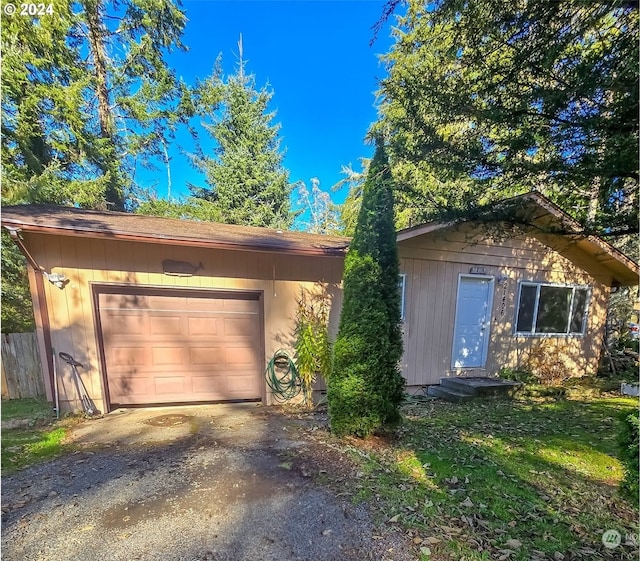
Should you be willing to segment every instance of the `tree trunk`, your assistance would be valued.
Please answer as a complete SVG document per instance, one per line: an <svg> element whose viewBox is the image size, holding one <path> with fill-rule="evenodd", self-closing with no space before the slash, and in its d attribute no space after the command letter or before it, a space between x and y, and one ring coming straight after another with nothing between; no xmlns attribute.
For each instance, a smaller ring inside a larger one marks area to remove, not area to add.
<svg viewBox="0 0 640 561"><path fill-rule="evenodd" d="M592 181L590 190L589 195L588 212L587 217L587 223L588 227L593 227L595 224L599 208L600 194L600 187L601 181L600 177L595 177Z"/></svg>
<svg viewBox="0 0 640 561"><path fill-rule="evenodd" d="M107 204L114 210L124 210L124 200L118 167L118 160L116 156L116 134L113 116L110 107L110 101L108 79L108 62L104 40L106 30L101 20L102 0L85 0L83 3L88 31L89 47L94 64L94 77L96 85L96 94L98 102L98 117L100 128L100 137L109 140L109 151L100 166L104 174L109 174L109 179L105 194Z"/></svg>
<svg viewBox="0 0 640 561"><path fill-rule="evenodd" d="M95 68L96 93L98 101L98 115L100 126L101 137L111 139L114 133L112 120L109 109L109 96L107 62L104 43L104 31L100 17L101 5L101 0L95 1L85 1L84 5L88 30L89 45Z"/></svg>

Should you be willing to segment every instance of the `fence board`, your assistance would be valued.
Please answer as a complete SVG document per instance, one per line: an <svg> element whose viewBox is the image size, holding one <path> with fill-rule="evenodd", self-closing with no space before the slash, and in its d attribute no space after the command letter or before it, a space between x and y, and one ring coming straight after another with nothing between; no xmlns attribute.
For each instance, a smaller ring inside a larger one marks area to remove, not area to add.
<svg viewBox="0 0 640 561"><path fill-rule="evenodd" d="M1 340L2 394L3 398L13 399L29 397L36 397L45 395L45 390L42 378L41 367L36 335L35 333L18 333L14 334L2 334Z"/></svg>

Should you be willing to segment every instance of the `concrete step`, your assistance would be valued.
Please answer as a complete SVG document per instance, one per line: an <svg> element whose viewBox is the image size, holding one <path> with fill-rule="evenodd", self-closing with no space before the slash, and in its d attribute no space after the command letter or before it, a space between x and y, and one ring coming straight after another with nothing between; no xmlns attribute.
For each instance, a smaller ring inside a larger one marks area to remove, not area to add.
<svg viewBox="0 0 640 561"><path fill-rule="evenodd" d="M512 396L521 385L520 383L494 378L442 378L440 382L441 386L462 393L479 397L491 397Z"/></svg>
<svg viewBox="0 0 640 561"><path fill-rule="evenodd" d="M474 396L469 394L460 392L453 389L440 386L432 385L434 386L428 386L427 391L427 395L434 397L440 398L450 402L457 403L461 403L465 402L474 398Z"/></svg>

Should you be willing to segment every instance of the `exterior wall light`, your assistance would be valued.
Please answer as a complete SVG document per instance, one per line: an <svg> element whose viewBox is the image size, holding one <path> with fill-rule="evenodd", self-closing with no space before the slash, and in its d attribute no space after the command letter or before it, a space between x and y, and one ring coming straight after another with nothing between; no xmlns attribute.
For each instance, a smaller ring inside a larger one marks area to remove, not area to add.
<svg viewBox="0 0 640 561"><path fill-rule="evenodd" d="M49 280L53 285L60 289L64 288L65 284L69 282L69 280L64 274L60 273L49 273L43 272L43 276Z"/></svg>

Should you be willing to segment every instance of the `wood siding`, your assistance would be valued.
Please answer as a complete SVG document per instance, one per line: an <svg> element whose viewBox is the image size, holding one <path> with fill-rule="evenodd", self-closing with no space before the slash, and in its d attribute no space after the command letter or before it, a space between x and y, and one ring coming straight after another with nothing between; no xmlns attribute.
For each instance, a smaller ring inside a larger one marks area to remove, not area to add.
<svg viewBox="0 0 640 561"><path fill-rule="evenodd" d="M320 290L323 284L333 300L329 332L336 335L342 298L340 288L343 266L343 258L296 256L264 252L214 250L159 244L137 243L70 236L54 236L24 232L25 243L39 265L49 273L62 273L70 280L62 290L46 281L46 299L51 331L52 344L56 351L69 353L86 366L80 372L89 393L100 410L105 411L103 384L96 320L91 286L108 284L257 292L262 293L264 325L263 342L264 353L262 371L275 351L281 348L292 350L296 301L302 289ZM68 368L59 368L59 388L62 409L76 409L80 407ZM186 261L195 265L202 263L203 268L191 277L170 276L163 273L162 260ZM272 400L265 383L262 398L269 404Z"/></svg>
<svg viewBox="0 0 640 561"><path fill-rule="evenodd" d="M399 242L401 272L406 274L403 371L409 387L417 388L438 382L444 376L497 374L501 367L526 368L533 354L562 360L572 375L592 374L596 371L600 352L611 274L603 265L572 244L563 242L551 249L556 239L539 239L523 235L493 239L487 234L481 236L473 225L467 224L455 229L445 229ZM251 292L261 294L263 370L277 349L293 350L296 301L303 289L318 290L324 285L332 299L330 334L336 336L342 302L341 281L344 263L342 258L285 255L277 253L180 247L181 246L30 233L24 232L25 244L40 266L50 273L62 273L70 280L62 290L45 281L45 294L53 348L69 353L86 366L80 372L91 396L100 410L109 410L104 401L104 383L92 287L108 285ZM522 281L588 285L592 287L585 335L578 337L515 337L513 330L518 283ZM461 274L469 274L472 267L478 267L495 279L487 364L484 369L452 369L451 360L458 279ZM64 364L59 370L62 407L67 409L79 408L69 370ZM163 274L163 260L183 261L204 267L189 278ZM42 354L45 344L42 321L37 323L38 342ZM263 381L263 400L272 404L272 397Z"/></svg>
<svg viewBox="0 0 640 561"><path fill-rule="evenodd" d="M604 268L593 262L586 264L586 257L580 250L569 245L557 246L564 256L531 237L521 236L497 240L477 234L473 226L468 224L459 228L436 232L401 242L399 246L401 272L406 274L405 319L403 324L404 350L402 369L408 385L416 387L438 383L441 377L464 375L496 375L502 367L527 368L534 356L563 362L571 375L595 374L598 365L611 278ZM588 285L592 288L585 336L575 337L515 336L513 332L518 284L522 281ZM460 274L469 274L474 267L495 278L488 357L485 369L456 369L451 366L457 287ZM504 282L498 282L498 277L508 277ZM586 273L583 267L588 266L591 274Z"/></svg>

